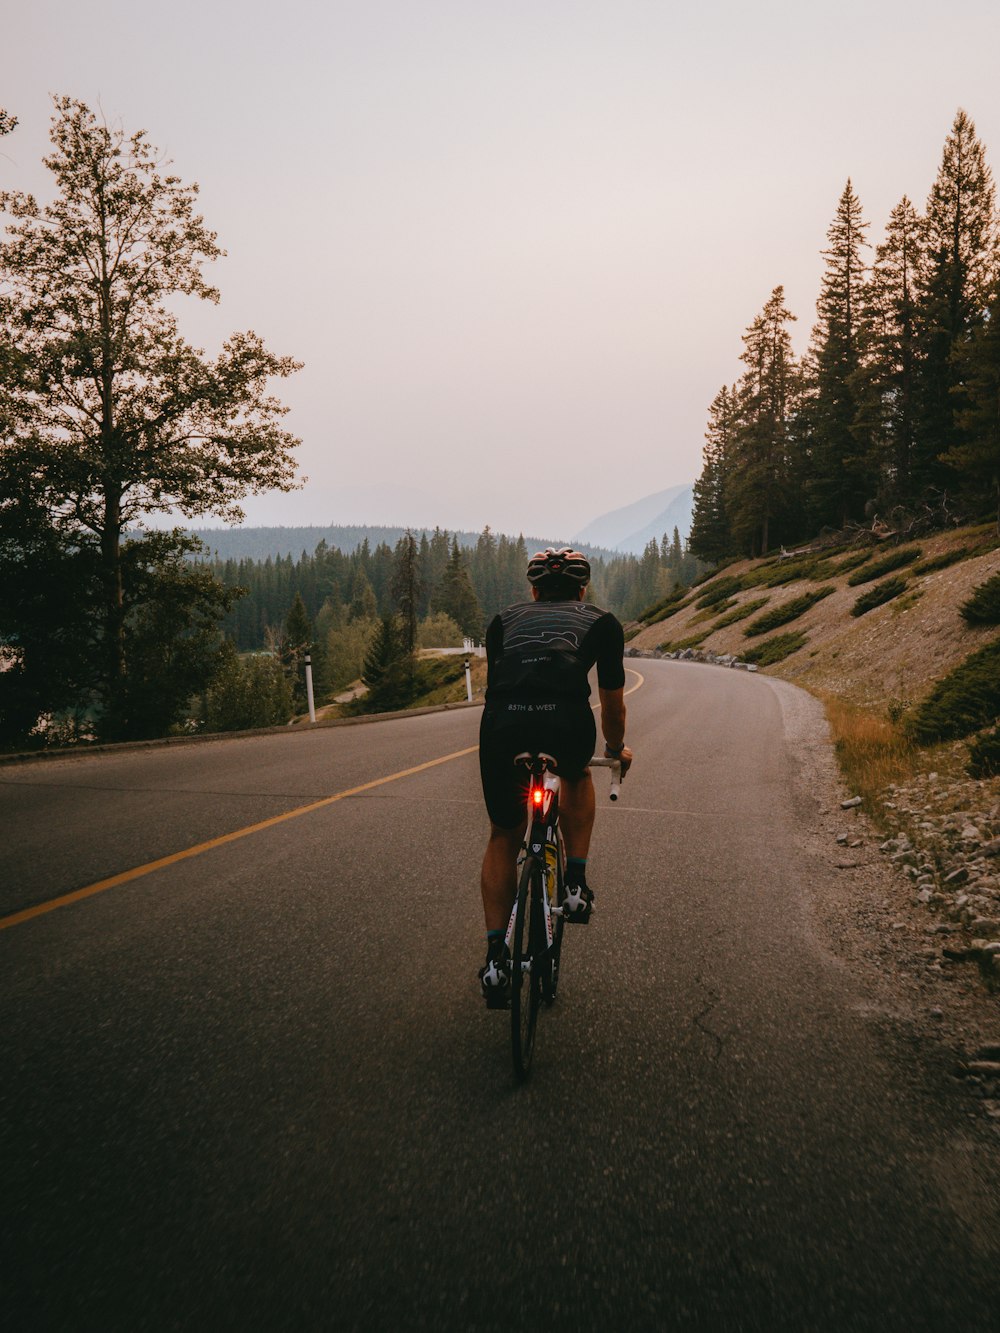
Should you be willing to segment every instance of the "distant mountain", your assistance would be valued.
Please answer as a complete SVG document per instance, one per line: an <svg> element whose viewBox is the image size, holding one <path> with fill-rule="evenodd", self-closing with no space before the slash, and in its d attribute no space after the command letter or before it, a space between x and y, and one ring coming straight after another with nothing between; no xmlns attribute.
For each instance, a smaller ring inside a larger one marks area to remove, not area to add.
<svg viewBox="0 0 1000 1333"><path fill-rule="evenodd" d="M672 487L596 518L574 536L574 544L586 546L600 545L616 551L641 555L651 537L659 542L665 532L670 538L676 526L683 543L690 531L693 505L693 484Z"/></svg>

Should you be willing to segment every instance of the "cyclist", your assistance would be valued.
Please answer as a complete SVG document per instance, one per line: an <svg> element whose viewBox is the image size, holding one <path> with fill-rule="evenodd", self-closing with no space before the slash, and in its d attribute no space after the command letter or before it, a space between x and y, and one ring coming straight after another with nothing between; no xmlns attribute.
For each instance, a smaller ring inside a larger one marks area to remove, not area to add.
<svg viewBox="0 0 1000 1333"><path fill-rule="evenodd" d="M595 812L595 798L588 763L595 750L596 726L590 703L589 670L596 664L606 756L621 760L623 776L634 756L624 742L626 711L624 700L623 628L614 615L584 601L591 570L586 556L569 548L547 549L531 557L527 571L533 600L513 605L492 619L485 640L488 669L486 702L480 730L480 763L483 791L492 829L483 862L481 883L487 936L487 959L479 974L488 1008L505 1008L509 1003L509 956L504 937L516 893L516 864L525 829L525 774L514 765L514 756L527 750L553 755L561 778L560 821L567 857L568 920L587 923L593 910L594 896L586 881L586 865Z"/></svg>

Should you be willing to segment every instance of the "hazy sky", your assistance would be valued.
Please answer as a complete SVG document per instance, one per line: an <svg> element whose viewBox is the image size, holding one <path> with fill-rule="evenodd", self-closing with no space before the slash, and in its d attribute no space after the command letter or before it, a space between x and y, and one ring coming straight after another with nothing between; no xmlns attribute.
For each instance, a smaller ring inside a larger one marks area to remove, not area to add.
<svg viewBox="0 0 1000 1333"><path fill-rule="evenodd" d="M169 152L182 179L200 182L203 213L229 255L211 269L223 301L185 305L181 327L212 353L230 330L254 327L273 350L303 359L306 369L280 386L308 482L302 491L248 500L248 523L392 522L569 536L597 515L698 475L707 404L740 370L741 335L777 284L784 284L801 351L814 318L826 230L849 175L878 239L891 209L905 192L922 208L958 106L971 114L995 170L1000 162L1000 7L995 0L756 0L704 0L682 6L662 0L292 0L278 4L247 0L1 0L3 61L0 101L22 124L0 147L0 182L49 197L45 153L53 92L75 96Z"/></svg>

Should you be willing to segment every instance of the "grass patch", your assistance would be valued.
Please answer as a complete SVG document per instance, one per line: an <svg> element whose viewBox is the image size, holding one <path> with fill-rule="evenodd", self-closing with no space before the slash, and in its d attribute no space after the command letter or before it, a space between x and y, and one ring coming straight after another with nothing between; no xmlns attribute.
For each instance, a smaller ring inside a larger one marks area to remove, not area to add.
<svg viewBox="0 0 1000 1333"><path fill-rule="evenodd" d="M909 585L906 577L898 577L885 580L873 586L857 598L851 610L851 616L860 617L872 609L889 601L903 593Z"/></svg>
<svg viewBox="0 0 1000 1333"><path fill-rule="evenodd" d="M781 635L777 635L741 653L743 660L764 667L780 662L804 646L808 640L804 631L794 631Z"/></svg>
<svg viewBox="0 0 1000 1333"><path fill-rule="evenodd" d="M914 565L911 571L912 575L919 577L945 568L964 559L971 554L970 549L964 545L944 552L920 561Z"/></svg>
<svg viewBox="0 0 1000 1333"><path fill-rule="evenodd" d="M908 734L918 745L927 745L939 741L961 739L997 722L1000 717L1000 638L971 655L935 685L916 710L907 725Z"/></svg>
<svg viewBox="0 0 1000 1333"><path fill-rule="evenodd" d="M788 623L802 615L818 602L831 594L836 590L833 585L827 585L813 592L804 594L780 606L774 608L751 621L744 631L745 637L754 637Z"/></svg>
<svg viewBox="0 0 1000 1333"><path fill-rule="evenodd" d="M992 625L1000 624L1000 574L997 574L976 587L971 597L958 608L963 619L969 626Z"/></svg>
<svg viewBox="0 0 1000 1333"><path fill-rule="evenodd" d="M895 615L902 613L911 608L924 596L924 589L915 588L910 590L907 594L898 598L894 603L892 607L892 614Z"/></svg>
<svg viewBox="0 0 1000 1333"><path fill-rule="evenodd" d="M769 600L768 595L757 599L752 599L720 617L713 626L713 632L738 622L750 616L767 604Z"/></svg>
<svg viewBox="0 0 1000 1333"><path fill-rule="evenodd" d="M880 797L888 786L905 781L915 772L916 754L913 744L899 724L864 710L840 697L824 695L823 700L838 759L852 795L862 795L867 813L878 815Z"/></svg>
<svg viewBox="0 0 1000 1333"><path fill-rule="evenodd" d="M850 575L847 581L850 586L856 586L873 581L895 570L918 560L922 554L922 547L901 547L889 553L882 558L865 564Z"/></svg>

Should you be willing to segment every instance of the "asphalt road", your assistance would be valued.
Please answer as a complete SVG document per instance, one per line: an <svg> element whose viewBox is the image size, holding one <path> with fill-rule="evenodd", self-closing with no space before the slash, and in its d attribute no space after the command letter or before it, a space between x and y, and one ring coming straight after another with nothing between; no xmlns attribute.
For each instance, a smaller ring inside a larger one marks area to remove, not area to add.
<svg viewBox="0 0 1000 1333"><path fill-rule="evenodd" d="M482 933L476 876L485 830L474 750L478 709L334 729L0 767L0 916L8 921L26 909L345 791L362 790L2 929L2 1319L13 1330L269 1329L528 1329L885 1330L1000 1328L1000 1241L985 1200L996 1197L997 1141L963 1128L941 1069L873 1008L864 977L837 960L812 908L836 876L808 836L820 817L806 757L822 736L814 703L782 682L690 664L642 662L645 684L631 695L629 737L640 756L617 807L601 798L590 875L599 902L593 924L568 931L559 1003L541 1016L533 1080L514 1085L505 1014L485 1012L476 992Z"/></svg>

